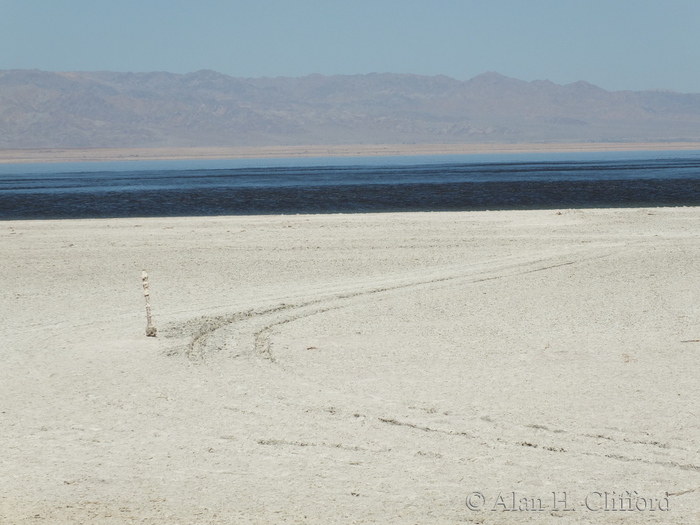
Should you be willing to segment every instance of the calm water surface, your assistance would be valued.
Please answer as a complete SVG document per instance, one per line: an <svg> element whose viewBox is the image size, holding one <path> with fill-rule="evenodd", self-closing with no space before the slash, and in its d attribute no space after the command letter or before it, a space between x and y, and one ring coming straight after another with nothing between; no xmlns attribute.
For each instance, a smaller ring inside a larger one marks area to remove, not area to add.
<svg viewBox="0 0 700 525"><path fill-rule="evenodd" d="M90 218L127 217L418 211L700 205L700 151L684 152L656 152L527 154L448 156L231 160L201 161L155 161L0 165L0 219Z"/></svg>

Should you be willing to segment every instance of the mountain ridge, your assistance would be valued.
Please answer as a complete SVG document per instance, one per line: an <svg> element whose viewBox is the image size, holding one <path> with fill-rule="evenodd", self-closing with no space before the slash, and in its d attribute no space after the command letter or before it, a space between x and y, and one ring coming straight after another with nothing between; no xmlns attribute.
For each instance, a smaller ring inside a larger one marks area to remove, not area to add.
<svg viewBox="0 0 700 525"><path fill-rule="evenodd" d="M659 142L700 140L700 94L656 90L642 91L608 91L582 80L562 86L548 80L522 81L490 71L463 82L443 75L430 76L384 73L327 76L240 78L206 69L184 74L162 72L124 73L104 71L80 72L49 72L37 70L0 70L0 145L2 149L74 147L265 146L313 144L556 142Z"/></svg>

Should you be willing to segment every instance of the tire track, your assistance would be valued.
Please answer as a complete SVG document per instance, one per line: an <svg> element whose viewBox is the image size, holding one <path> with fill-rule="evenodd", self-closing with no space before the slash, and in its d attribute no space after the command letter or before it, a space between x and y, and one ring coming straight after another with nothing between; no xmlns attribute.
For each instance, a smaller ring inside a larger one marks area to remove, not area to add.
<svg viewBox="0 0 700 525"><path fill-rule="evenodd" d="M413 271L405 275L384 276L354 283L320 287L295 296L282 297L265 306L216 316L205 316L191 319L183 323L166 326L163 331L166 337L186 337L190 340L183 346L169 350L169 355L183 353L192 361L205 361L208 355L228 350L232 357L251 354L271 363L276 363L270 340L275 328L299 319L358 304L379 294L386 296L403 293L409 290L462 283L478 283L555 269L609 256L607 252L595 255L589 253L601 249L596 247L586 247L562 253L558 251L543 257L510 257L500 260L484 261L467 266L434 268L419 272Z"/></svg>
<svg viewBox="0 0 700 525"><path fill-rule="evenodd" d="M482 420L469 420L470 431L466 431L423 422L410 421L391 417L377 417L378 422L412 431L440 434L458 439L474 440L490 447L497 445L504 447L526 447L546 452L596 457L601 459L633 463L638 463L666 468L700 473L700 458L696 457L694 462L691 449L657 442L633 439L626 437L617 438L565 430L551 431L545 427L530 425L518 425Z"/></svg>
<svg viewBox="0 0 700 525"><path fill-rule="evenodd" d="M263 364L279 365L274 353L272 339L277 329L296 320L343 308L361 306L363 301L371 301L378 296L385 298L419 289L513 278L524 275L577 265L613 255L613 245L598 245L542 254L538 257L508 257L475 263L468 266L452 266L372 278L354 282L319 286L300 294L269 299L267 306L235 312L212 318L200 318L189 321L196 331L189 344L188 359L205 362L209 357L226 350L228 343L236 349L231 354L248 356ZM591 456L601 461L635 463L677 471L700 473L700 460L690 442L659 442L651 436L610 432L602 434L591 428L567 429L551 429L541 425L524 425L487 420L468 420L468 431L464 426L466 419L460 418L455 425L435 422L422 418L407 420L389 415L375 407L373 419L381 426L394 426L409 432L418 432L460 440L468 439L490 447L525 447L539 453L568 454L579 457Z"/></svg>

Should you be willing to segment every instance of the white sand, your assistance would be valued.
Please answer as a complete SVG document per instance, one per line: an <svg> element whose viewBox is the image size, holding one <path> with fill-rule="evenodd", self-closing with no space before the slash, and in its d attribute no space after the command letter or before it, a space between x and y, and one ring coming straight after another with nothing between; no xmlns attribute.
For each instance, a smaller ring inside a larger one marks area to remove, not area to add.
<svg viewBox="0 0 700 525"><path fill-rule="evenodd" d="M0 149L0 164L11 163L103 161L153 160L182 160L272 158L343 157L370 156L484 154L515 153L598 152L627 151L677 151L700 150L700 142L575 143L495 143L439 144L373 144L228 147L177 147L143 148L29 149Z"/></svg>
<svg viewBox="0 0 700 525"><path fill-rule="evenodd" d="M700 338L700 208L646 209L64 221L0 221L0 524L416 523L700 523L700 342L682 342ZM670 492L668 512L591 512L581 505L588 494L629 490L655 500ZM514 490L518 497L543 498L542 512L490 511L500 491L507 499ZM145 309L140 279L142 267L149 269L157 338L145 338ZM485 511L469 511L464 499L477 490L486 497ZM566 493L572 512L553 512L551 492Z"/></svg>

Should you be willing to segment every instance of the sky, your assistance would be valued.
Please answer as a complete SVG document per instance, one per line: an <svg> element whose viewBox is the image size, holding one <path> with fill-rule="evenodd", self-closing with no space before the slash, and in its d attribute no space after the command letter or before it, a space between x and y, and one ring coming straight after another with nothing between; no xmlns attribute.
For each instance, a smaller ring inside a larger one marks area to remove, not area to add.
<svg viewBox="0 0 700 525"><path fill-rule="evenodd" d="M208 68L235 77L260 77L384 73L409 73L421 75L446 75L463 81L490 70L525 81L548 80L561 84L584 80L609 90L667 89L689 93L700 93L700 0L0 0L0 69L39 69L49 71L166 71L180 74Z"/></svg>

